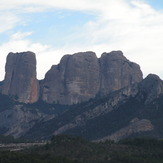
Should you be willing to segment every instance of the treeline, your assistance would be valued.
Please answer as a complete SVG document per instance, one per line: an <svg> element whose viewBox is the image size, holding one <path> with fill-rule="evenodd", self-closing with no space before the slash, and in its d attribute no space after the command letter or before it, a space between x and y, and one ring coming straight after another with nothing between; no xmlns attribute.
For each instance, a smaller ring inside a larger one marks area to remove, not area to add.
<svg viewBox="0 0 163 163"><path fill-rule="evenodd" d="M44 146L39 147L35 147L21 151L9 152L11 151L0 151L0 162L5 163L62 163L163 163L163 140L151 139L133 139L123 140L119 142L108 141L102 142L92 142L82 139L78 137L71 136L67 136L61 135L63 136L54 136L49 143Z"/></svg>
<svg viewBox="0 0 163 163"><path fill-rule="evenodd" d="M0 135L0 144L4 144L15 143L24 143L29 141L23 140L25 139L21 139L19 138L20 139L15 139L14 137L9 135L9 136Z"/></svg>

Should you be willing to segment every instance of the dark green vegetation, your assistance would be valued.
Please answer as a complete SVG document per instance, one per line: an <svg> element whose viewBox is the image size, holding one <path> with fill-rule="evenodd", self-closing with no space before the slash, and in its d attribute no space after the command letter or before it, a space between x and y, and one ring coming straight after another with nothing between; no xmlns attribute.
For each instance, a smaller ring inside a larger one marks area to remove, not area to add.
<svg viewBox="0 0 163 163"><path fill-rule="evenodd" d="M90 142L86 140L82 139L78 137L68 136L56 136L52 138L51 142L46 144L45 146L39 147L34 147L30 149L22 151L12 152L6 151L0 152L0 162L5 163L62 163L163 163L163 141L154 139L130 139L121 141L117 143L112 141L98 142Z"/></svg>
<svg viewBox="0 0 163 163"><path fill-rule="evenodd" d="M0 135L0 144L4 144L15 143L22 143L29 142L27 140L21 139L16 139L12 136L9 135L9 136Z"/></svg>

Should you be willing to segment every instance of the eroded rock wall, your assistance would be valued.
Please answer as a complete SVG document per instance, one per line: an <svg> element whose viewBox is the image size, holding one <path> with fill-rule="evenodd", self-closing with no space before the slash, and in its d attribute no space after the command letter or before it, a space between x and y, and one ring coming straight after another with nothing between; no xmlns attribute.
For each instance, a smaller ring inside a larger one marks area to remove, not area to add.
<svg viewBox="0 0 163 163"><path fill-rule="evenodd" d="M28 103L32 103L37 101L39 96L39 86L38 81L36 78L36 61L35 54L31 52L24 52L22 53L9 53L7 57L7 60L5 68L6 74L5 73L5 78L3 82L2 89L2 94L13 96L13 98L14 98L20 102Z"/></svg>

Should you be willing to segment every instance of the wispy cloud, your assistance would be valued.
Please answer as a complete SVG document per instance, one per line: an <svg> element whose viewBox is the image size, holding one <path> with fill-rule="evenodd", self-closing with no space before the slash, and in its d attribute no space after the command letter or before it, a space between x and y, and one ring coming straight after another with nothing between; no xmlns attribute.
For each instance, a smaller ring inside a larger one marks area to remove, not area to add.
<svg viewBox="0 0 163 163"><path fill-rule="evenodd" d="M4 32L11 29L15 27L18 22L20 21L20 18L16 16L16 15L9 12L4 12L0 11L0 33Z"/></svg>
<svg viewBox="0 0 163 163"><path fill-rule="evenodd" d="M11 39L16 40L23 39L23 38L31 35L33 33L31 32L16 32L18 33L13 33L15 34L11 35Z"/></svg>

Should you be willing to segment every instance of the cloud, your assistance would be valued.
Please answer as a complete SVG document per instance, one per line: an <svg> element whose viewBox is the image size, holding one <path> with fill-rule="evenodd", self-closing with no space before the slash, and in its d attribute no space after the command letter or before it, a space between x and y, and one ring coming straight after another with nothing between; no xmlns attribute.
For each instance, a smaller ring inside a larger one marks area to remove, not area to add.
<svg viewBox="0 0 163 163"><path fill-rule="evenodd" d="M27 0L13 0L15 1L7 0L1 0L1 3L0 10L4 10L15 9L23 11L30 11L34 12L36 8L36 12L39 11L48 9L53 8L73 10L80 11L98 12L105 13L109 13L109 15L113 17L119 16L121 15L117 13L119 12L123 13L122 17L127 10L128 10L130 6L130 2L134 2L130 0L99 0L67 0L69 1L63 0L59 0L61 1L55 0L50 1L40 0L34 0L36 1L31 0L25 1ZM112 11L117 11L113 13L115 14L112 14ZM25 10L25 9L29 9L30 10Z"/></svg>
<svg viewBox="0 0 163 163"><path fill-rule="evenodd" d="M14 14L7 12L1 12L0 10L0 33L2 33L13 28L15 25L16 27L16 25L20 20L20 18L19 18Z"/></svg>
<svg viewBox="0 0 163 163"><path fill-rule="evenodd" d="M31 32L16 32L18 33L14 33L11 37L11 39L16 40L23 39L23 38L31 35L33 33Z"/></svg>
<svg viewBox="0 0 163 163"><path fill-rule="evenodd" d="M122 1L121 6L106 10L103 7L103 11L95 21L91 21L84 25L82 31L81 28L79 34L74 34L73 38L77 35L77 39L81 41L84 37L84 46L88 45L92 45L92 50L95 49L98 51L104 50L102 51L122 50L127 57L131 60L140 64L145 76L149 73L155 73L163 77L163 67L161 61L163 60L163 56L161 53L163 50L162 41L163 43L163 13L157 11L147 4L139 1L130 1L130 3L126 3L126 1Z"/></svg>
<svg viewBox="0 0 163 163"><path fill-rule="evenodd" d="M51 67L52 65L57 64L59 63L61 58L63 55L64 54L68 54L75 53L78 49L64 46L63 49L60 49L52 47L48 45L42 44L38 42L33 42L29 39L26 38L33 33L31 32L18 32L11 35L10 40L0 45L1 52L0 57L1 55L0 72L0 80L2 80L4 79L5 71L5 66L7 54L10 52L14 52L14 53L18 52L31 51L35 53L36 54L37 64L37 75L38 79L43 79L46 73Z"/></svg>
<svg viewBox="0 0 163 163"><path fill-rule="evenodd" d="M24 22L22 13L29 13L49 11L49 10L58 9L74 10L94 15L94 19L89 21L77 28L71 34L64 36L64 45L60 48L41 43L40 44L39 40L34 42L26 37L34 34L34 31L16 32L12 35L9 41L0 45L0 48L5 58L7 53L11 51L15 52L31 50L37 54L38 66L38 77L42 79L46 71L50 68L52 64L57 64L62 56L63 55L69 53L71 54L80 51L84 51L91 50L96 52L99 57L103 51L109 52L113 50L122 50L127 58L141 65L145 77L149 73L155 73L163 77L163 68L162 64L163 56L161 53L163 50L163 12L154 9L144 1L136 0L70 0L69 1L63 0L54 0L50 1L38 0L13 0L15 1L7 0L1 0L0 13L5 11L6 15L1 14L0 19L0 33L16 27L18 23Z"/></svg>

